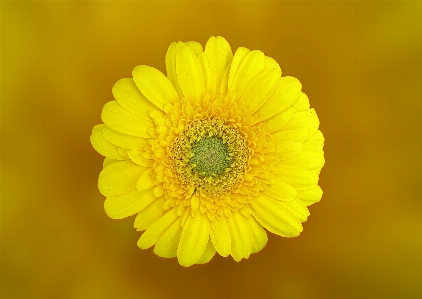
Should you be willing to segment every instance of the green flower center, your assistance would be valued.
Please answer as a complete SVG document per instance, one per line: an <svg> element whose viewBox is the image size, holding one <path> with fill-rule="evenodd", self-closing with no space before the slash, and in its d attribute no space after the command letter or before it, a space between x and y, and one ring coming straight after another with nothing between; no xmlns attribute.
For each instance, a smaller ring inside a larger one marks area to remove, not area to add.
<svg viewBox="0 0 422 299"><path fill-rule="evenodd" d="M184 184L190 188L194 187L201 190L204 194L217 197L239 184L242 180L247 167L247 164L251 151L246 143L244 134L235 127L227 124L223 121L219 119L198 119L186 125L183 132L177 135L170 149L171 153L171 160L174 166L174 173L179 179L181 184Z"/></svg>
<svg viewBox="0 0 422 299"><path fill-rule="evenodd" d="M195 170L200 174L204 175L208 177L213 175L217 176L221 174L229 167L231 158L230 158L227 146L220 138L212 137L204 138L197 141L193 144L192 149L193 157L190 159L190 163L195 165Z"/></svg>

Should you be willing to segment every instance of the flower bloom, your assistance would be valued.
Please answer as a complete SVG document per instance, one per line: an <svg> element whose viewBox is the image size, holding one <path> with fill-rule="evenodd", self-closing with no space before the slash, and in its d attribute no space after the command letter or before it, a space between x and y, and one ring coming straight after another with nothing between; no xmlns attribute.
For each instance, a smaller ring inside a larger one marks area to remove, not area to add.
<svg viewBox="0 0 422 299"><path fill-rule="evenodd" d="M116 220L137 214L134 226L139 231L144 231L137 243L142 250L154 246L155 255L167 258L176 257L182 266L207 263L217 253L224 257L231 255L237 262L261 250L267 243L267 231L285 237L298 237L309 214L307 207L321 199L322 191L318 184L319 174L324 163L323 148L324 138L319 129L319 120L305 93L301 92L301 83L294 77L282 77L278 62L257 50L251 51L242 47L233 54L228 42L223 37L210 37L203 51L202 45L196 42L177 42L170 45L165 58L167 75L152 67L142 65L134 68L131 78L118 80L112 90L115 100L105 104L101 116L103 124L94 126L91 137L92 146L106 158L98 182L99 191L106 197L104 205L107 215Z"/></svg>

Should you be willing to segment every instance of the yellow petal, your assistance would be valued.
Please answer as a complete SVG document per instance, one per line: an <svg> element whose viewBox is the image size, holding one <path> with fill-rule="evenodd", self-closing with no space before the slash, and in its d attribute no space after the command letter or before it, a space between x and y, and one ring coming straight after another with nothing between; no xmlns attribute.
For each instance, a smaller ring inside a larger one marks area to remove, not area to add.
<svg viewBox="0 0 422 299"><path fill-rule="evenodd" d="M290 159L282 161L280 161L279 165L283 165L301 168L310 169L315 169L322 168L325 162L324 156L322 150L306 149L305 149L298 155Z"/></svg>
<svg viewBox="0 0 422 299"><path fill-rule="evenodd" d="M283 202L283 205L298 219L302 222L306 221L308 216L310 215L309 211L305 204L300 200L300 199L296 198L294 200L286 202Z"/></svg>
<svg viewBox="0 0 422 299"><path fill-rule="evenodd" d="M163 186L163 184L159 184L153 189L153 193L155 197L160 197L165 194L165 190Z"/></svg>
<svg viewBox="0 0 422 299"><path fill-rule="evenodd" d="M99 190L103 195L108 197L113 196L121 195L133 191L136 187L136 183L141 175L146 169L131 162L125 161L121 161L110 165L102 170L99 176L98 182L98 186Z"/></svg>
<svg viewBox="0 0 422 299"><path fill-rule="evenodd" d="M318 185L308 190L303 190L298 192L297 197L307 206L308 206L320 201L323 193L322 189Z"/></svg>
<svg viewBox="0 0 422 299"><path fill-rule="evenodd" d="M201 44L195 41L190 41L183 43L190 48L195 55L195 56L199 56L203 51L203 48Z"/></svg>
<svg viewBox="0 0 422 299"><path fill-rule="evenodd" d="M207 93L211 94L215 94L217 91L217 87L215 71L212 63L208 56L204 53L200 53L198 57L203 72L205 84L205 89Z"/></svg>
<svg viewBox="0 0 422 299"><path fill-rule="evenodd" d="M111 159L106 157L103 162L103 168L105 168L110 165L120 161L122 160Z"/></svg>
<svg viewBox="0 0 422 299"><path fill-rule="evenodd" d="M251 237L248 225L245 218L241 213L237 212L233 212L227 220L227 224L230 232L232 249L231 247L231 254L235 261L239 262L243 258L249 258L252 250L252 246Z"/></svg>
<svg viewBox="0 0 422 299"><path fill-rule="evenodd" d="M319 126L319 121L315 111L314 109L309 109L309 110L298 112L296 112L291 120L283 129L286 130L292 130L314 126L317 122Z"/></svg>
<svg viewBox="0 0 422 299"><path fill-rule="evenodd" d="M115 101L112 101L105 104L102 111L101 118L106 125L110 128L118 132L129 135L140 137L149 138L150 136L148 130L154 126L152 122L143 119L133 114L126 110Z"/></svg>
<svg viewBox="0 0 422 299"><path fill-rule="evenodd" d="M191 200L191 206L192 210L194 210L198 209L200 202L200 198L199 193L196 193L192 195Z"/></svg>
<svg viewBox="0 0 422 299"><path fill-rule="evenodd" d="M281 130L286 124L290 122L293 117L295 113L294 107L290 107L277 115L271 118L266 120L263 124L262 127L263 128L269 132L276 132ZM274 140L275 141L281 140L274 134L272 136Z"/></svg>
<svg viewBox="0 0 422 299"><path fill-rule="evenodd" d="M233 58L233 54L231 48L229 44L223 37L219 36L211 36L206 44L204 52L210 60L213 66L215 74L215 82L217 87L221 86L221 83L225 73Z"/></svg>
<svg viewBox="0 0 422 299"><path fill-rule="evenodd" d="M106 127L102 124L100 124L93 127L91 137L90 135L90 140L93 147L97 152L106 157L112 159L123 159L123 158L118 152L118 148L105 139L104 135L103 134L103 128Z"/></svg>
<svg viewBox="0 0 422 299"><path fill-rule="evenodd" d="M266 245L268 240L268 237L266 232L262 225L258 223L256 219L253 217L247 217L246 220L249 227L249 230L251 234L252 246L252 252L250 253L256 253L263 249Z"/></svg>
<svg viewBox="0 0 422 299"><path fill-rule="evenodd" d="M124 157L125 161L126 160L128 159L127 150L123 148L118 148L118 151L121 156Z"/></svg>
<svg viewBox="0 0 422 299"><path fill-rule="evenodd" d="M303 140L314 134L318 129L319 124L319 120L313 108L308 110L294 113L293 117L291 119L282 129L282 130L272 135L273 141L289 141L287 140L296 141Z"/></svg>
<svg viewBox="0 0 422 299"><path fill-rule="evenodd" d="M257 119L257 121L261 121L269 118L273 116L278 114L288 108L299 98L302 86L298 79L291 77L287 76L285 77L281 77L276 88L268 100L261 107L254 115Z"/></svg>
<svg viewBox="0 0 422 299"><path fill-rule="evenodd" d="M161 197L156 199L144 209L139 212L136 218L134 223L134 227L139 231L145 230L146 229L156 221L164 215L164 213L163 206L165 202L165 198Z"/></svg>
<svg viewBox="0 0 422 299"><path fill-rule="evenodd" d="M105 212L110 218L115 219L122 219L133 215L137 213L149 205L152 201L156 199L149 190L143 192L139 192L135 190L125 194L107 198L104 203Z"/></svg>
<svg viewBox="0 0 422 299"><path fill-rule="evenodd" d="M182 92L185 98L189 100L192 103L201 103L201 102L205 95L205 84L204 77L200 62L193 51L187 46L183 46L178 49L176 56L176 69L177 79Z"/></svg>
<svg viewBox="0 0 422 299"><path fill-rule="evenodd" d="M221 83L219 87L219 93L223 95L227 95L228 91L228 82L231 66L231 64L230 63L226 70L221 80Z"/></svg>
<svg viewBox="0 0 422 299"><path fill-rule="evenodd" d="M277 69L267 69L254 78L247 86L245 90L241 96L241 100L244 100L246 112L251 115L261 107L267 100L271 95L276 87L279 80L280 80L281 72Z"/></svg>
<svg viewBox="0 0 422 299"><path fill-rule="evenodd" d="M301 92L301 93L297 100L293 105L296 111L304 111L309 109L310 107L310 105L308 97L305 93Z"/></svg>
<svg viewBox="0 0 422 299"><path fill-rule="evenodd" d="M141 150L150 145L149 143L149 139L145 138L132 136L117 132L111 129L106 126L104 126L103 131L104 138L111 143L119 147L127 149L136 150Z"/></svg>
<svg viewBox="0 0 422 299"><path fill-rule="evenodd" d="M179 85L177 78L176 69L176 60L177 52L179 48L185 45L189 47L195 54L196 56L200 56L200 53L202 53L202 44L192 41L184 43L182 42L175 42L170 45L167 51L165 59L166 65L167 76L169 80L172 84L177 92L180 98L184 97Z"/></svg>
<svg viewBox="0 0 422 299"><path fill-rule="evenodd" d="M208 243L210 226L207 216L203 214L199 214L195 219L190 215L187 219L182 232L180 241L177 253L179 264L185 267L188 267L194 264L201 258L204 253Z"/></svg>
<svg viewBox="0 0 422 299"><path fill-rule="evenodd" d="M243 47L239 47L236 51L232 60L228 74L228 90L232 90L234 80L237 73L246 56L250 53L249 49Z"/></svg>
<svg viewBox="0 0 422 299"><path fill-rule="evenodd" d="M233 83L230 87L230 80L229 83L229 90L234 90L237 96L241 96L247 85L258 75L264 70L265 66L265 57L264 53L258 50L254 50L249 53L244 59L236 73L236 74L233 80Z"/></svg>
<svg viewBox="0 0 422 299"><path fill-rule="evenodd" d="M275 200L265 195L261 195L254 198L250 205L253 214L257 221L269 231L275 234L285 237L293 237L298 236L303 229L301 224L299 220L283 205L283 202Z"/></svg>
<svg viewBox="0 0 422 299"><path fill-rule="evenodd" d="M154 160L148 159L146 159L143 157L144 153L143 151L127 151L127 154L130 159L135 163L140 166L150 168L152 168Z"/></svg>
<svg viewBox="0 0 422 299"><path fill-rule="evenodd" d="M178 49L183 46L187 46L194 52L196 56L199 56L202 51L202 45L199 43L193 41L184 43L183 42L171 43L167 51L166 56L166 65L167 77L174 87L176 91L180 98L183 98L183 94L181 89L177 80L176 67L176 57Z"/></svg>
<svg viewBox="0 0 422 299"><path fill-rule="evenodd" d="M310 170L313 172L319 177L320 173L322 169L323 168L318 168Z"/></svg>
<svg viewBox="0 0 422 299"><path fill-rule="evenodd" d="M297 190L304 190L309 189L317 185L318 181L318 175L308 169L298 168L290 166L285 166L278 164L274 170L275 174L279 176L279 178L288 184L292 186Z"/></svg>
<svg viewBox="0 0 422 299"><path fill-rule="evenodd" d="M221 256L225 257L231 254L231 240L230 233L228 229L227 223L225 219L220 219L222 220L215 220L211 225L210 235L212 243L217 251Z"/></svg>
<svg viewBox="0 0 422 299"><path fill-rule="evenodd" d="M151 247L156 244L158 240L171 226L178 218L176 209L173 209L167 213L151 225L146 230L142 235L137 244L140 249L146 249Z"/></svg>
<svg viewBox="0 0 422 299"><path fill-rule="evenodd" d="M151 121L151 117L149 115L149 111L157 109L158 108L154 105L140 92L132 78L124 78L126 79L121 79L114 84L112 91L114 97L119 104L128 111L148 121Z"/></svg>
<svg viewBox="0 0 422 299"><path fill-rule="evenodd" d="M324 140L325 140L321 131L317 130L316 132L307 139L304 141L303 145L304 149L318 151L323 149L324 144Z"/></svg>
<svg viewBox="0 0 422 299"><path fill-rule="evenodd" d="M287 160L295 157L301 153L303 149L303 144L299 142L291 141L280 141L276 143L277 145L277 149L275 153L274 154L277 159L281 161Z"/></svg>
<svg viewBox="0 0 422 299"><path fill-rule="evenodd" d="M166 54L165 59L167 75L168 79L172 84L177 92L180 98L184 98L177 80L176 69L176 55L179 48L185 44L182 42L173 42L169 47Z"/></svg>
<svg viewBox="0 0 422 299"><path fill-rule="evenodd" d="M152 176L153 171L152 169L148 169L148 170L142 173L142 175L137 178L139 178L136 185L136 189L139 191L147 190L148 189L156 185Z"/></svg>
<svg viewBox="0 0 422 299"><path fill-rule="evenodd" d="M132 73L135 83L144 96L152 103L160 109L163 110L165 104L171 104L179 98L177 93L171 82L165 77L165 75L155 68L143 65L135 67Z"/></svg>
<svg viewBox="0 0 422 299"><path fill-rule="evenodd" d="M281 75L281 69L278 63L271 57L266 56L265 59L265 69L277 69Z"/></svg>
<svg viewBox="0 0 422 299"><path fill-rule="evenodd" d="M306 136L312 135L315 130L317 130L317 128L301 128L303 129L291 130L281 130L277 132L275 132L273 136L272 134L272 140L275 142L296 141L299 141L304 139L308 137Z"/></svg>
<svg viewBox="0 0 422 299"><path fill-rule="evenodd" d="M155 245L153 252L158 256L165 258L172 258L177 256L177 250L181 235L182 229L181 223L183 219L179 217L176 222L173 223L170 227L158 240Z"/></svg>
<svg viewBox="0 0 422 299"><path fill-rule="evenodd" d="M290 201L294 199L296 197L297 193L296 189L291 186L283 181L282 178L278 177L274 177L273 180L273 184L268 186L263 190L261 192L273 198L274 199L282 201Z"/></svg>
<svg viewBox="0 0 422 299"><path fill-rule="evenodd" d="M209 240L206 248L202 256L195 264L203 264L207 263L212 259L216 252L216 251L211 241L212 240Z"/></svg>

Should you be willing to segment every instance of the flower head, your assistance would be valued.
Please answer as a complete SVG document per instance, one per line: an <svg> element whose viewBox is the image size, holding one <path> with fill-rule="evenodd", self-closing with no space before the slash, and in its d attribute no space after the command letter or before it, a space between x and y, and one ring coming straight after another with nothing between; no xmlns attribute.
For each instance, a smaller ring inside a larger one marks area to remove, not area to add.
<svg viewBox="0 0 422 299"><path fill-rule="evenodd" d="M320 200L322 192L318 184L319 173L324 163L323 150L324 135L318 130L319 121L297 79L292 77L281 77L281 70L276 61L257 50L253 51L241 47L233 54L227 41L221 37L210 37L203 51L202 45L195 42L171 43L166 55L167 76L154 68L142 65L134 68L131 78L119 80L112 89L115 100L105 104L101 116L104 123L94 127L91 137L92 146L105 157L103 169L100 174L98 184L100 192L107 197L103 207L110 218L119 219L137 214L134 225L137 230L144 231L137 244L142 249L154 247L154 253L165 258L177 257L182 266L205 263L211 260L216 252L224 257L231 255L237 262L261 250L267 243L266 230L284 237L298 237L309 214L307 206Z"/></svg>

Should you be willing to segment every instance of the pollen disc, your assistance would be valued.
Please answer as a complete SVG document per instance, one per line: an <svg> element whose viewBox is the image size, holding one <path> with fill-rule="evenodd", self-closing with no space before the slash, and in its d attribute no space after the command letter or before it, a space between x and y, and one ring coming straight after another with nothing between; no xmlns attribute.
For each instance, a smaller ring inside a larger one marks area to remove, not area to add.
<svg viewBox="0 0 422 299"><path fill-rule="evenodd" d="M220 138L212 137L210 138L204 138L194 143L192 148L193 156L190 161L191 164L195 165L195 171L206 176L219 175L223 173L225 169L229 168L230 158L228 150L226 143L225 145Z"/></svg>
<svg viewBox="0 0 422 299"><path fill-rule="evenodd" d="M176 171L182 184L189 186L194 186L196 191L200 191L212 196L217 196L229 190L242 182L250 152L245 140L244 134L231 125L219 119L201 119L190 123L180 135L176 137L172 150L172 159Z"/></svg>

